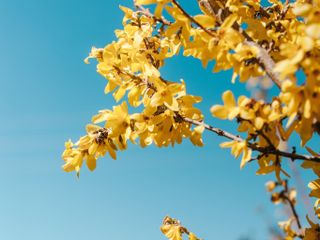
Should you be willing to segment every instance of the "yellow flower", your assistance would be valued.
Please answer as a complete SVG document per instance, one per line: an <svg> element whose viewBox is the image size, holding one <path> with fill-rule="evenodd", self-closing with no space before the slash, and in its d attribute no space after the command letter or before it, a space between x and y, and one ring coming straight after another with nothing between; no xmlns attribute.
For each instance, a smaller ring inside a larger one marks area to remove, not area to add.
<svg viewBox="0 0 320 240"><path fill-rule="evenodd" d="M151 106L156 107L163 105L163 104L168 108L173 111L178 111L179 109L179 105L176 96L181 93L183 89L181 84L170 84L168 85L161 84L157 85L157 92L152 95L150 104Z"/></svg>
<svg viewBox="0 0 320 240"><path fill-rule="evenodd" d="M311 240L320 239L320 234L319 230L320 228L319 224L316 224L311 221L307 215L307 219L311 227L310 228L306 228L305 231L305 237L302 239L307 240Z"/></svg>
<svg viewBox="0 0 320 240"><path fill-rule="evenodd" d="M292 228L292 223L293 219L288 219L290 220L279 222L278 223L279 227L283 230L286 235L286 236L285 240L294 240L294 238L295 238L297 234L296 233Z"/></svg>
<svg viewBox="0 0 320 240"><path fill-rule="evenodd" d="M120 105L113 107L113 111L111 112L106 113L106 122L105 127L111 129L110 137L111 135L111 137L120 135L126 133L130 123L130 120L128 112L128 107L126 103L127 102L122 102L121 105Z"/></svg>
<svg viewBox="0 0 320 240"><path fill-rule="evenodd" d="M307 27L306 30L307 35L315 39L320 39L320 24L318 23L316 24L312 24Z"/></svg>
<svg viewBox="0 0 320 240"><path fill-rule="evenodd" d="M233 93L229 90L225 92L224 91L222 98L224 105L218 105L212 106L210 110L211 110L212 115L218 118L222 119L226 119L228 118L230 120L236 117L239 113L239 109L236 105L236 102Z"/></svg>
<svg viewBox="0 0 320 240"><path fill-rule="evenodd" d="M196 126L192 132L190 139L193 144L197 146L203 146L202 134L205 128L203 127L205 126L197 126L197 128Z"/></svg>
<svg viewBox="0 0 320 240"><path fill-rule="evenodd" d="M167 216L167 217L164 218L163 223L163 224L160 229L161 229L162 233L170 240L182 240L182 233L183 229L181 225L180 226L180 222L175 219L171 218Z"/></svg>
<svg viewBox="0 0 320 240"><path fill-rule="evenodd" d="M247 145L247 141L240 141L242 142L236 141L233 141L229 142L225 142L220 144L220 147L225 148L231 148L231 152L234 157L239 157L242 152L242 157L240 165L241 170L249 161L250 161L252 153L252 151Z"/></svg>
<svg viewBox="0 0 320 240"><path fill-rule="evenodd" d="M189 235L189 240L201 240L199 239L198 239L194 233L190 232Z"/></svg>
<svg viewBox="0 0 320 240"><path fill-rule="evenodd" d="M308 184L308 186L311 190L310 195L312 197L320 198L320 179L317 179L313 181Z"/></svg>
<svg viewBox="0 0 320 240"><path fill-rule="evenodd" d="M182 240L181 227L178 225L163 225L162 227L161 225L161 230L166 237L170 240Z"/></svg>
<svg viewBox="0 0 320 240"><path fill-rule="evenodd" d="M66 163L63 166L63 170L67 172L76 171L78 176L81 167L83 162L83 158L84 156L82 152L78 150L73 150L71 154L65 158Z"/></svg>
<svg viewBox="0 0 320 240"><path fill-rule="evenodd" d="M101 48L92 47L91 51L88 57L86 58L85 58L84 62L87 64L89 64L89 59L93 59L92 58L99 60L97 61L102 61L103 59L103 49Z"/></svg>

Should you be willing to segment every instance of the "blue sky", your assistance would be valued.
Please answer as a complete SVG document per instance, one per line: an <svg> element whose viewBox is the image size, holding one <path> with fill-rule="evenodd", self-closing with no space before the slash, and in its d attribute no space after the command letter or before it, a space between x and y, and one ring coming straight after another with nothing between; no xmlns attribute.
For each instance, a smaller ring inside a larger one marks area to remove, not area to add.
<svg viewBox="0 0 320 240"><path fill-rule="evenodd" d="M154 147L143 149L131 145L127 151L119 153L117 162L107 157L99 160L97 170L93 173L83 169L79 181L74 174L65 173L61 170L64 141L70 138L75 140L84 133L84 127L99 109L111 108L114 102L111 96L104 95L103 91L106 81L96 73L95 64L85 65L83 61L92 46L102 47L115 39L113 31L121 26L122 12L118 9L119 4L130 6L131 0L120 1L32 0L0 0L0 64L1 101L0 138L1 149L0 154L0 239L21 240L60 240L110 239L117 240L138 239L142 240L165 239L158 228L165 214L180 219L184 225L205 239L238 239L249 235L254 239L265 239L266 223L267 219L279 214L269 201L264 189L264 182L274 176L255 176L257 167L253 164L240 171L239 162L231 157L228 150L219 149L218 145L223 140L211 134L205 134L205 148L196 148L186 141L180 146L158 149ZM209 107L220 100L221 93L230 88L239 95L245 93L245 86L230 84L230 73L211 74L212 63L207 69L202 69L200 61L180 57L169 60L162 73L165 78L178 81L181 77L186 81L189 92L205 97L203 103L199 104L211 124L235 131L235 125L210 118ZM259 214L257 210L263 208L265 213ZM193 10L193 6L186 6Z"/></svg>

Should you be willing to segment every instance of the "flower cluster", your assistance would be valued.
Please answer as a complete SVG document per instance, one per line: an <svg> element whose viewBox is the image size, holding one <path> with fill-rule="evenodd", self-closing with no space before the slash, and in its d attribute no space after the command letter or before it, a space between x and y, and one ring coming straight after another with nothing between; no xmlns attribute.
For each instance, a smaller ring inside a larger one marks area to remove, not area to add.
<svg viewBox="0 0 320 240"><path fill-rule="evenodd" d="M159 69L164 64L163 60L178 52L178 47L174 45L166 38L155 37L156 23L154 19L137 13L125 7L121 7L125 14L123 30L115 30L118 40L101 49L93 48L89 56L84 62L88 62L91 57L98 61L97 71L106 78L108 82L105 88L105 93L113 92L113 97L117 102L126 96L128 103L133 107L143 106L143 110L139 113L129 114L126 100L117 106L113 107L113 111L109 110L102 110L92 118L92 124L87 126L87 135L81 137L77 143L66 142L66 149L62 155L65 162L64 171L76 171L78 175L84 159L90 170L94 170L97 158L103 156L108 152L112 158L116 160L116 151L126 149L128 140L135 144L139 138L139 143L143 148L153 143L159 147L181 143L183 138L189 138L192 143L198 146L203 146L202 136L204 128L200 126L193 128L191 124L183 119L186 118L201 121L203 117L201 111L192 106L201 101L200 97L186 94L185 82L171 82L163 79L160 74Z"/></svg>
<svg viewBox="0 0 320 240"><path fill-rule="evenodd" d="M124 13L123 28L115 31L116 40L102 48L93 47L85 62L95 58L97 62L97 72L107 80L105 94L112 93L115 101L120 103L111 110L107 109L98 112L86 129L87 133L76 142L67 141L62 157L65 162L63 169L68 172L74 171L79 175L83 162L91 171L96 168L97 159L108 154L114 159L118 150L126 150L129 141L142 147L154 144L159 147L167 146L181 143L184 138L188 138L195 146L203 146L202 134L206 129L231 140L220 144L224 148L231 148L232 155L236 157L242 156L240 168L255 160L259 166L257 174L275 173L278 182L269 182L267 188L272 194L272 201L286 203L291 206L294 217L279 224L289 240L298 237L309 240L319 239L319 225L308 220L310 227L303 232L294 209L296 199L295 190L289 190L281 175L290 176L283 168L284 159L291 160L304 160L302 167L312 170L319 178L309 184L311 191L310 196L317 198L315 205L315 213L320 219L320 154L308 146L310 142L320 130L320 0L309 1L301 0L291 3L289 1L269 0L269 4L261 4L259 0L198 0L201 12L194 16L189 15L176 0L135 0L136 11L125 7L120 7ZM254 82L264 79L271 81L278 87L280 92L269 101L240 96L237 101L231 91L225 91L222 96L223 105L215 105L210 109L213 116L221 119L236 120L240 135L233 135L204 123L202 112L193 106L201 101L200 97L187 94L185 81L175 82L166 80L160 72L166 60L180 54L201 60L203 67L207 67L209 62L214 62L213 72L232 69L233 73L231 81ZM181 240L184 234L188 235L189 240L194 240L198 238L182 226L179 221L166 217L161 228L162 232L171 240ZM310 155L296 154L296 147L289 153L286 147L295 133L301 138L301 146L308 151ZM155 4L154 12L141 6ZM298 230L291 226L295 220L299 226ZM282 191L274 191L277 186L285 187ZM132 109L137 109L133 113L129 113Z"/></svg>

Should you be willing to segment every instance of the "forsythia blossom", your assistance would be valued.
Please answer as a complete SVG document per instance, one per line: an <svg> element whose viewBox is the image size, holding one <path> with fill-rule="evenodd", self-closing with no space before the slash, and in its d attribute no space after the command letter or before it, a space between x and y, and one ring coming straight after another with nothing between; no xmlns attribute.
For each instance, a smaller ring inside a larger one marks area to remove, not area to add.
<svg viewBox="0 0 320 240"><path fill-rule="evenodd" d="M270 0L268 6L261 5L260 1L248 0L232 0L228 1L198 0L202 13L192 17L174 0L135 0L137 11L121 6L120 8L124 13L123 28L115 31L116 40L102 48L93 47L85 62L89 64L89 59L95 59L97 63L97 72L106 79L105 94L111 93L118 104L111 109L100 110L92 119L92 124L87 124L86 133L77 142L67 141L62 156L64 161L63 170L67 172L75 171L78 176L84 162L92 172L96 167L97 159L108 154L112 159L116 159L116 152L127 149L129 141L142 147L154 144L159 147L179 144L187 137L195 146L203 146L202 133L208 129L231 140L220 144L224 148L231 148L231 154L236 158L242 155L240 168L253 161L258 163L257 174L275 173L278 182L268 182L266 186L268 191L273 193L271 199L274 203L289 203L294 207L296 200L296 191L288 189L282 179L283 175L289 177L283 166L284 158L294 161L298 157L294 148L291 153L283 151L285 144L291 140L295 132L301 138L301 144L311 155L307 157L299 155L303 168L310 168L319 177L308 184L311 190L310 196L316 198L315 213L320 219L320 160L320 153L307 146L316 133L320 132L320 0L308 1L298 0L293 3ZM280 93L267 101L241 96L236 99L232 91L228 90L222 94L222 105L211 106L211 113L215 118L233 120L237 122L240 135L234 136L204 124L204 115L194 105L201 102L201 98L187 93L185 81L169 81L160 74L166 60L180 54L199 59L206 68L209 62L214 62L213 72L233 69L231 81L235 83L238 77L240 82L255 81L266 77L271 79L279 88ZM302 234L295 230L292 223L298 219L291 219L278 223L288 240L298 237L309 240L319 239L319 225L308 219L310 227ZM165 217L161 230L169 240L182 240L185 233L190 240L198 240L196 236L181 225L178 220ZM155 4L154 11L147 10L140 5ZM274 190L279 186L286 187L281 193Z"/></svg>

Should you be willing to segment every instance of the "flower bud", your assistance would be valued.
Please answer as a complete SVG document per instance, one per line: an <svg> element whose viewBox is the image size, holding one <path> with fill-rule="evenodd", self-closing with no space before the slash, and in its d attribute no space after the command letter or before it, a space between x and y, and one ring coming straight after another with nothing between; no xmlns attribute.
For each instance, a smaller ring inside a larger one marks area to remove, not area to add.
<svg viewBox="0 0 320 240"><path fill-rule="evenodd" d="M276 183L273 181L268 181L265 185L266 189L268 192L272 192L275 188L276 187Z"/></svg>

